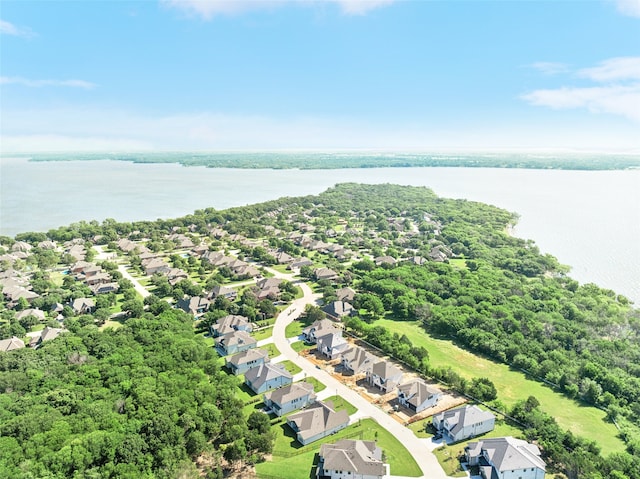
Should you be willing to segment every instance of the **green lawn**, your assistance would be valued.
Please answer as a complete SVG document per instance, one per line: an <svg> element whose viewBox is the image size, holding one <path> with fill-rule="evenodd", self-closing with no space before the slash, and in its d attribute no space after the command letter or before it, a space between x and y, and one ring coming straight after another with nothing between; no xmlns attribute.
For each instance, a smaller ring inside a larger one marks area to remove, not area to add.
<svg viewBox="0 0 640 479"><path fill-rule="evenodd" d="M314 388L314 392L317 393L325 389L326 389L326 385L315 378L311 377L310 377L303 379L307 382L313 384Z"/></svg>
<svg viewBox="0 0 640 479"><path fill-rule="evenodd" d="M468 269L466 264L466 260L464 259L449 259L449 264L458 269Z"/></svg>
<svg viewBox="0 0 640 479"><path fill-rule="evenodd" d="M417 477L421 475L421 471L409 453L399 441L371 419L364 419L336 434L305 447L301 446L296 440L292 430L285 423L273 427L276 432L276 440L272 461L256 464L257 475L276 477L280 479L298 479L315 478L315 470L314 466L317 462L317 454L322 443L333 443L344 438L371 440L376 440L383 451L390 466L391 474L412 477Z"/></svg>
<svg viewBox="0 0 640 479"><path fill-rule="evenodd" d="M292 343L291 346L294 351L299 352L305 350L316 348L316 344L309 344L303 341L299 341Z"/></svg>
<svg viewBox="0 0 640 479"><path fill-rule="evenodd" d="M387 327L391 331L407 335L416 346L423 346L429 351L430 363L438 367L450 367L462 376L468 378L481 376L491 378L498 391L498 399L508 406L533 394L540 402L541 409L553 416L561 427L583 437L595 439L601 447L603 455L623 451L625 447L621 439L617 437L617 428L605 419L605 412L570 399L537 381L530 379L522 373L511 369L506 365L497 363L481 357L460 348L450 341L431 337L415 322L404 322L381 319L374 324Z"/></svg>
<svg viewBox="0 0 640 479"><path fill-rule="evenodd" d="M288 325L287 324L285 331L285 335L287 338L298 337L302 332L302 330L305 326L301 321L295 320Z"/></svg>
<svg viewBox="0 0 640 479"><path fill-rule="evenodd" d="M281 354L274 343L269 343L267 344L262 346L261 349L264 349L268 351L268 354L269 358L273 358L278 356Z"/></svg>
<svg viewBox="0 0 640 479"><path fill-rule="evenodd" d="M286 360L278 364L282 364L285 367L287 371L293 375L294 375L302 371L302 369L290 360Z"/></svg>
<svg viewBox="0 0 640 479"><path fill-rule="evenodd" d="M349 415L353 414L357 412L357 408L340 396L333 395L323 400L323 402L329 401L333 401L335 411L339 411L345 409L346 409Z"/></svg>
<svg viewBox="0 0 640 479"><path fill-rule="evenodd" d="M465 447L469 441L463 441L452 445L446 445L435 450L434 452L440 464L443 468L447 475L457 477L465 477L466 475L460 466L459 458L463 453ZM521 431L517 428L509 425L502 421L497 421L494 430L490 432L472 439L474 441L483 438L489 438L511 436L518 438L524 438Z"/></svg>
<svg viewBox="0 0 640 479"><path fill-rule="evenodd" d="M258 341L268 338L272 336L273 327L267 327L267 328L256 331L252 333L252 336Z"/></svg>

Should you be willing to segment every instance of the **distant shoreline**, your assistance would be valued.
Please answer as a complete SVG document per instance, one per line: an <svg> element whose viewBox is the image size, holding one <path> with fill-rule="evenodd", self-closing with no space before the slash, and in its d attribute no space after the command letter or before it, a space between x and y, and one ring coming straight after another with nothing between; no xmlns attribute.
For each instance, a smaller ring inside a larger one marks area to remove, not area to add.
<svg viewBox="0 0 640 479"><path fill-rule="evenodd" d="M66 153L25 155L21 157L35 162L52 161L88 161L103 160L122 161L143 164L178 164L184 166L198 166L210 168L262 169L280 170L285 169L313 170L430 167L477 168L537 169L596 171L640 169L640 155L606 154L517 154L430 154L400 153L396 154L384 153L229 153L187 153L159 152L122 154L114 153L90 153L80 154Z"/></svg>

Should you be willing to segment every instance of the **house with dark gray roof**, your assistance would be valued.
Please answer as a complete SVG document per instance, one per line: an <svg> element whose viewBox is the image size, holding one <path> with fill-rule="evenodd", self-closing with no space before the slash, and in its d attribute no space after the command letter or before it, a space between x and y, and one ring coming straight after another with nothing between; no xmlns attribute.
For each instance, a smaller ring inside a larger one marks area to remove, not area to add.
<svg viewBox="0 0 640 479"><path fill-rule="evenodd" d="M306 445L347 427L349 423L349 416L346 410L335 411L333 401L318 401L302 411L293 414L288 417L287 423L293 430L296 434L296 438L301 444Z"/></svg>
<svg viewBox="0 0 640 479"><path fill-rule="evenodd" d="M475 405L465 405L465 406L452 409L433 415L432 422L434 428L452 442L456 442L486 433L494 429L495 425L495 415L488 411L484 411Z"/></svg>
<svg viewBox="0 0 640 479"><path fill-rule="evenodd" d="M309 326L302 330L302 336L305 341L309 343L317 343L317 338L327 334L336 332L340 331L336 327L333 321L329 319L322 319L314 322Z"/></svg>
<svg viewBox="0 0 640 479"><path fill-rule="evenodd" d="M353 314L354 308L350 303L343 301L334 301L324 306L322 309L328 316L336 320L340 320L344 317Z"/></svg>
<svg viewBox="0 0 640 479"><path fill-rule="evenodd" d="M226 366L235 375L243 374L250 369L261 365L268 361L269 363L268 351L263 349L249 349L234 355L227 359Z"/></svg>
<svg viewBox="0 0 640 479"><path fill-rule="evenodd" d="M370 384L380 389L386 393L393 391L401 381L403 375L402 370L393 364L385 360L381 360L372 366L371 370L367 372L366 380Z"/></svg>
<svg viewBox="0 0 640 479"><path fill-rule="evenodd" d="M541 457L541 452L537 446L522 440L511 437L502 437L500 438L492 438L477 442L471 442L465 448L465 456L470 466L478 466L482 479L544 479L546 466Z"/></svg>
<svg viewBox="0 0 640 479"><path fill-rule="evenodd" d="M210 299L215 299L220 296L224 297L230 300L230 301L234 301L237 297L237 292L235 289L227 287L220 285L214 286L210 294Z"/></svg>
<svg viewBox="0 0 640 479"><path fill-rule="evenodd" d="M336 296L339 301L342 301L350 303L354 300L356 292L352 288L348 287L343 287L343 288L336 290Z"/></svg>
<svg viewBox="0 0 640 479"><path fill-rule="evenodd" d="M439 400L442 396L442 391L435 387L427 384L423 379L417 378L398 386L398 399L401 405L408 408L417 413L436 405Z"/></svg>
<svg viewBox="0 0 640 479"><path fill-rule="evenodd" d="M323 444L320 449L316 477L320 479L382 479L389 476L389 465L384 463L382 451L377 445L375 441L351 440L341 440L333 444Z"/></svg>
<svg viewBox="0 0 640 479"><path fill-rule="evenodd" d="M249 369L245 374L245 384L258 394L293 383L293 377L282 364L264 363L256 367Z"/></svg>
<svg viewBox="0 0 640 479"><path fill-rule="evenodd" d="M315 402L316 396L314 393L314 386L310 383L304 382L294 383L271 392L265 393L264 400L266 407L278 416L282 416L298 409L302 409Z"/></svg>
<svg viewBox="0 0 640 479"><path fill-rule="evenodd" d="M215 346L220 355L224 356L244 351L256 347L257 341L246 332L244 331L234 331L231 333L220 337L216 339Z"/></svg>
<svg viewBox="0 0 640 479"><path fill-rule="evenodd" d="M210 305L210 301L203 297L195 296L193 297L185 297L177 301L176 307L194 316L198 316L204 313L208 310Z"/></svg>

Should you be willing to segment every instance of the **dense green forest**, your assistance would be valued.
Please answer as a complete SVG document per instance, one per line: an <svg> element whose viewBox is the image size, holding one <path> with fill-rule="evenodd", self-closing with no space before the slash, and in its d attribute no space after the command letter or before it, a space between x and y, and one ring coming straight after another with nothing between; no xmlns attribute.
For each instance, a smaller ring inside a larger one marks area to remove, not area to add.
<svg viewBox="0 0 640 479"><path fill-rule="evenodd" d="M77 321L68 323L71 333L49 342L36 350L27 348L0 356L0 478L114 478L118 477L155 478L193 477L195 468L193 460L204 453L212 457L207 477L221 477L221 446L232 459L251 459L252 455L269 452L272 441L267 417L259 413L246 419L242 412L243 403L236 398L237 379L220 370L217 354L193 333L192 317L173 309L157 316L147 313L140 318L130 318L122 328L100 331L93 325L82 327Z"/></svg>
<svg viewBox="0 0 640 479"><path fill-rule="evenodd" d="M315 153L311 152L299 153L212 153L168 152L163 153L109 154L37 154L30 157L35 161L58 161L108 159L141 163L177 163L187 166L203 166L216 168L311 169L375 168L386 167L462 167L552 169L581 170L614 170L640 167L640 158L636 155L596 155L582 154L578 155L564 154L560 155L546 154L536 155L516 153L508 154L440 154L400 153L387 154L381 153Z"/></svg>

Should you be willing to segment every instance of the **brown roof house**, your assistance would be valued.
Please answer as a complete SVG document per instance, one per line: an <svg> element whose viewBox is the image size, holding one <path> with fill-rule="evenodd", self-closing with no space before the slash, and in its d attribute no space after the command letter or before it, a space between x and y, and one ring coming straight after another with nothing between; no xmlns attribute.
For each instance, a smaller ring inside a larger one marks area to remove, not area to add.
<svg viewBox="0 0 640 479"><path fill-rule="evenodd" d="M39 332L39 334L32 337L29 343L29 347L37 348L45 341L52 340L56 338L62 333L67 332L67 330L60 328L52 328L47 326L43 330Z"/></svg>
<svg viewBox="0 0 640 479"><path fill-rule="evenodd" d="M282 364L264 363L256 367L249 369L245 374L245 384L251 388L254 392L258 394L293 383L293 377Z"/></svg>
<svg viewBox="0 0 640 479"><path fill-rule="evenodd" d="M25 346L24 342L20 339L14 336L14 337L2 340L0 340L0 352L5 352L14 350L24 348Z"/></svg>
<svg viewBox="0 0 640 479"><path fill-rule="evenodd" d="M470 442L465 448L465 455L470 466L478 466L481 476L485 479L508 479L512 478L525 479L544 479L546 465L542 459L539 448L535 445L522 440L511 437L502 437L498 438L492 438L477 442Z"/></svg>
<svg viewBox="0 0 640 479"><path fill-rule="evenodd" d="M352 440L341 440L333 444L323 444L320 449L317 470L317 478L346 479L382 479L389 476L389 465L383 462L382 451L374 441Z"/></svg>
<svg viewBox="0 0 640 479"><path fill-rule="evenodd" d="M236 354L226 360L226 366L234 375L238 375L246 373L250 369L261 365L268 361L269 363L268 351L263 349L249 349Z"/></svg>
<svg viewBox="0 0 640 479"><path fill-rule="evenodd" d="M87 298L77 298L72 302L71 306L75 314L89 314L95 310L95 303L93 299Z"/></svg>
<svg viewBox="0 0 640 479"><path fill-rule="evenodd" d="M442 412L433 416L432 421L434 428L452 442L458 442L493 430L495 426L495 415L488 411L484 411L475 405L468 405Z"/></svg>
<svg viewBox="0 0 640 479"><path fill-rule="evenodd" d="M335 411L333 401L318 401L303 411L290 415L287 420L287 424L291 427L296 434L296 438L301 444L306 445L334 433L347 427L349 423L349 416L346 410Z"/></svg>
<svg viewBox="0 0 640 479"><path fill-rule="evenodd" d="M369 383L387 393L393 391L401 381L403 374L401 369L389 362L384 360L381 360L372 366L371 370L367 372L367 376L366 378Z"/></svg>
<svg viewBox="0 0 640 479"><path fill-rule="evenodd" d="M282 416L298 409L304 408L314 403L316 399L314 392L314 386L310 383L304 382L294 383L265 394L264 399L265 405L278 416Z"/></svg>
<svg viewBox="0 0 640 479"><path fill-rule="evenodd" d="M442 393L439 389L427 384L424 380L417 378L398 386L398 399L401 405L408 408L417 413L436 405L439 400L442 396Z"/></svg>

